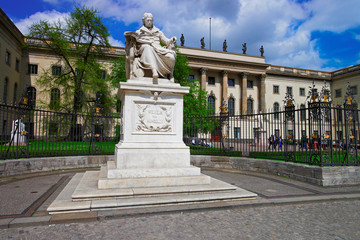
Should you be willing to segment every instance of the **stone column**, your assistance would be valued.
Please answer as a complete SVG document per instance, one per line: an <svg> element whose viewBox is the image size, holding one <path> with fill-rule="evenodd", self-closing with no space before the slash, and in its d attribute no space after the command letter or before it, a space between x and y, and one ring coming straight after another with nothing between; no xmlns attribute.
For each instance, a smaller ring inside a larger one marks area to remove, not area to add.
<svg viewBox="0 0 360 240"><path fill-rule="evenodd" d="M244 72L242 73L241 74L241 107L241 113L243 114L247 114L247 78L249 74L248 72Z"/></svg>
<svg viewBox="0 0 360 240"><path fill-rule="evenodd" d="M206 81L207 75L206 73L208 69L206 68L202 68L200 69L201 75L200 85L203 90L206 90Z"/></svg>
<svg viewBox="0 0 360 240"><path fill-rule="evenodd" d="M259 77L260 82L259 91L260 91L259 98L260 110L262 113L266 113L265 95L266 93L265 86L265 82L266 74L261 74Z"/></svg>
<svg viewBox="0 0 360 240"><path fill-rule="evenodd" d="M223 73L222 86L222 96L221 101L225 100L227 103L227 98L228 82L228 72L229 71L225 70L221 73Z"/></svg>

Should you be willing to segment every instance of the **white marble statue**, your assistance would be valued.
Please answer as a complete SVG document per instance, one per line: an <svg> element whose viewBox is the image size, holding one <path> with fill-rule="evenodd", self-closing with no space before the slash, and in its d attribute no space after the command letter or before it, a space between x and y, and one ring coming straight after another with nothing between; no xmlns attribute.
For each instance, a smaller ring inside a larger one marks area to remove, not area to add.
<svg viewBox="0 0 360 240"><path fill-rule="evenodd" d="M164 34L157 28L153 24L153 17L151 13L145 13L142 19L143 26L135 32L125 32L126 42L125 50L126 52L126 75L127 79L133 79L141 77L152 77L156 82L158 78L166 78L173 82L173 71L175 63L176 55L175 49L176 37L172 37L171 39L166 38ZM162 42L166 46L161 46Z"/></svg>

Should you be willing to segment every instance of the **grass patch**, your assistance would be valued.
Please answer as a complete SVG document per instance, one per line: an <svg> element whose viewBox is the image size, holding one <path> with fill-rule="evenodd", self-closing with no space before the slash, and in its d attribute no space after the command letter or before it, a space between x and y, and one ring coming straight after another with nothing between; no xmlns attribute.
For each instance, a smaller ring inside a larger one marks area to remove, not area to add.
<svg viewBox="0 0 360 240"><path fill-rule="evenodd" d="M205 155L224 156L238 156L238 157L242 156L242 152L240 151L232 151L225 149L215 148L207 147L196 145L186 145L190 147L190 154L193 155Z"/></svg>

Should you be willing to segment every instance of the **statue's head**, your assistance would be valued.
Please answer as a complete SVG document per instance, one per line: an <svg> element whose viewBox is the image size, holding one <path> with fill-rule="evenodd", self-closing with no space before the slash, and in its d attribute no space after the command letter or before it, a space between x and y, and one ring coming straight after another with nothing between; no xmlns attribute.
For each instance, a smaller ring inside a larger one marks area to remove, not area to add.
<svg viewBox="0 0 360 240"><path fill-rule="evenodd" d="M142 20L144 26L148 28L152 28L153 26L153 17L151 13L144 13Z"/></svg>

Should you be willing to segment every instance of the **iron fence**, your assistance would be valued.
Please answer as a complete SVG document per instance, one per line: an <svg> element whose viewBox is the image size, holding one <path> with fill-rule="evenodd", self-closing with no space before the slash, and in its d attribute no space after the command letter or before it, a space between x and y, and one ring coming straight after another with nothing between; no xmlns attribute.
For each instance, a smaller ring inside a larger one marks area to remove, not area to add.
<svg viewBox="0 0 360 240"><path fill-rule="evenodd" d="M328 102L315 102L309 103L306 109L304 105L297 109L290 101L290 105L286 105L282 111L244 115L233 115L223 111L219 114L208 116L184 116L184 142L191 148L191 154L237 156L247 156L257 158L280 160L322 166L340 166L359 165L359 141L360 137L359 126L359 111L356 104L345 104L341 106L333 106Z"/></svg>
<svg viewBox="0 0 360 240"><path fill-rule="evenodd" d="M360 136L359 109L351 94L349 85L344 104L340 106L333 106L329 100L328 90L324 87L320 98L313 87L310 92L310 100L306 109L305 105L296 108L291 95L287 94L284 101L285 105L284 109L265 113L242 115L234 115L227 111L227 107L223 103L220 113L207 116L184 116L183 129L184 142L190 147L191 154L238 156L247 156L256 158L273 159L322 166L340 166L359 165L359 142ZM0 103L0 122L2 126L0 130L0 159L8 159L32 157L64 156L104 154L114 154L115 144L119 142L121 133L121 116L117 114L107 116L103 114L100 101L96 101L92 111L87 114L74 114L49 110L34 109L30 96L26 91L17 107Z"/></svg>
<svg viewBox="0 0 360 240"><path fill-rule="evenodd" d="M90 114L75 114L45 110L32 109L31 104L21 103L17 106L13 106L4 104L0 104L0 122L1 126L0 133L0 159L10 159L34 157L63 156L107 154L114 154L114 145L119 142L120 136L120 116L111 116L103 115L100 108L95 108Z"/></svg>

